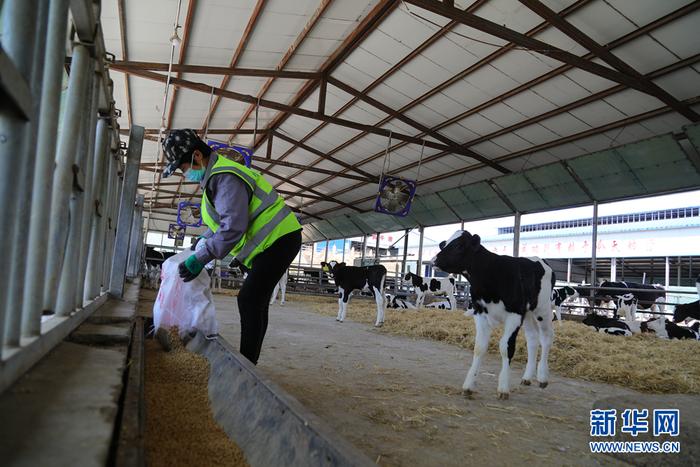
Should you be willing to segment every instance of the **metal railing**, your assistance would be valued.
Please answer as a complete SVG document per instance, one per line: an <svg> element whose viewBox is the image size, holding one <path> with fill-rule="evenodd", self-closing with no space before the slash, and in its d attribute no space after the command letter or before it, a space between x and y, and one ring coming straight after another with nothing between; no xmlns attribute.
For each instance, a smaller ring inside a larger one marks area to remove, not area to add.
<svg viewBox="0 0 700 467"><path fill-rule="evenodd" d="M91 0L5 0L2 6L2 36L0 44L0 154L6 170L0 171L0 218L3 222L0 231L5 244L5 273L0 276L0 393L71 332L107 298L106 291L121 295L128 251L141 252L139 241L129 243L130 232L126 232L126 246L114 240L124 232L115 230L126 223L129 231L138 221L132 222L137 173L129 170L134 163L138 169L144 128L132 125L125 171L117 118L120 113L114 106L113 91L96 4ZM62 103L61 97L69 27L73 29L68 87Z"/></svg>

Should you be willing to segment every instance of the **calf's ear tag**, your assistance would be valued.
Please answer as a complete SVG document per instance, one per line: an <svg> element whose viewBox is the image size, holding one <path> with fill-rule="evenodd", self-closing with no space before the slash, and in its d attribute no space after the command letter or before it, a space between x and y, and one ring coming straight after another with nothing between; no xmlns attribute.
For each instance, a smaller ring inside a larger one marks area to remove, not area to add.
<svg viewBox="0 0 700 467"><path fill-rule="evenodd" d="M443 250L446 245L446 241L442 241L441 243L440 241L439 248L441 250Z"/></svg>

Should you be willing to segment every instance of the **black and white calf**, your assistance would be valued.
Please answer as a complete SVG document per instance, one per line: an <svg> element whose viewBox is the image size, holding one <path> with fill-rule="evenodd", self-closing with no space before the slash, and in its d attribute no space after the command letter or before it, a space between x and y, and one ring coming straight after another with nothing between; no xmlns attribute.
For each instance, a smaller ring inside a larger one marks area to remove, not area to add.
<svg viewBox="0 0 700 467"><path fill-rule="evenodd" d="M416 308L421 308L424 304L426 294L430 293L433 295L444 295L450 303L452 309L456 309L455 286L455 279L452 277L436 277L428 279L410 272L404 276L404 281L411 281L416 293Z"/></svg>
<svg viewBox="0 0 700 467"><path fill-rule="evenodd" d="M676 305L674 310L673 319L674 322L677 323L684 321L688 319L700 320L700 301L697 301L689 303Z"/></svg>
<svg viewBox="0 0 700 467"><path fill-rule="evenodd" d="M344 321L347 310L347 304L354 290L369 290L374 296L377 306L377 315L375 323L376 328L382 326L384 322L384 290L387 271L383 265L376 265L359 267L353 266L348 266L343 262L330 261L329 263L322 262L321 265L324 272L328 273L334 278L339 294L339 310L336 320L340 322Z"/></svg>
<svg viewBox="0 0 700 467"><path fill-rule="evenodd" d="M659 285L653 285L622 281L618 282L603 281L600 285L601 289L613 288L621 290L600 290L599 294L606 300L613 300L619 307L620 303L620 298L630 302L630 295L635 299L634 304L629 306L627 310L622 309L625 313L629 313L632 320L636 320L636 311L639 309L664 312L664 305L656 302L660 301L663 302L666 296L665 289ZM628 291L623 289L641 289L645 291ZM619 310L615 310L616 317Z"/></svg>
<svg viewBox="0 0 700 467"><path fill-rule="evenodd" d="M649 320L644 323L646 330L655 332L657 337L667 339L691 339L700 340L700 323L696 323L691 327L680 326L662 317Z"/></svg>
<svg viewBox="0 0 700 467"><path fill-rule="evenodd" d="M522 380L522 384L529 385L537 372L537 378L542 388L547 386L549 377L548 358L553 339L551 297L555 279L552 269L539 258L515 258L490 252L481 245L479 235L472 235L466 231L460 231L447 241L440 244L441 250L432 262L442 271L465 274L470 283L471 300L473 304L476 333L473 361L463 385L463 393L468 396L474 391L476 378L483 358L487 351L489 339L492 329L499 324L504 324L503 336L499 343L502 365L498 380L498 394L501 399L508 399L510 387L510 362L514 354L517 334L522 325L527 342L527 364ZM536 369L536 356L540 344L542 349L541 356Z"/></svg>
<svg viewBox="0 0 700 467"><path fill-rule="evenodd" d="M587 314L583 321L583 324L593 327L598 332L614 335L620 335L629 336L633 334L629 326L624 321L614 318L610 318L596 314L595 312Z"/></svg>
<svg viewBox="0 0 700 467"><path fill-rule="evenodd" d="M270 300L270 304L273 304L277 298L278 292L281 292L280 305L284 305L286 300L286 287L288 279L288 271L285 271L283 275L275 286Z"/></svg>
<svg viewBox="0 0 700 467"><path fill-rule="evenodd" d="M552 300L554 307L554 312L557 320L561 321L561 309L563 304L569 300L573 300L579 297L579 293L572 287L568 286L564 286L553 290L552 295Z"/></svg>
<svg viewBox="0 0 700 467"><path fill-rule="evenodd" d="M406 296L397 296L390 294L385 295L386 300L387 308L402 309L415 309L416 307L406 299Z"/></svg>

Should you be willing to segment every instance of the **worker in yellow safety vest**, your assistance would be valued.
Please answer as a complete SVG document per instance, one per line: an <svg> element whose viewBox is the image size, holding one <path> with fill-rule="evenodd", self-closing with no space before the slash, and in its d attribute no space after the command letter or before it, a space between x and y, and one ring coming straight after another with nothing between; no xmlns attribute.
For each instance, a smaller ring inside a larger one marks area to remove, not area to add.
<svg viewBox="0 0 700 467"><path fill-rule="evenodd" d="M203 191L201 208L202 218L209 230L202 237L205 245L179 265L179 272L184 281L189 281L198 276L206 264L215 259L222 259L229 254L233 255L236 261L249 271L237 298L241 322L240 352L252 362L257 363L267 327L269 302L275 286L300 250L301 244L301 227L295 215L285 204L283 199L259 172L217 154L191 129L171 130L162 144L167 161L162 177L168 177L179 168L188 181L199 182Z"/></svg>

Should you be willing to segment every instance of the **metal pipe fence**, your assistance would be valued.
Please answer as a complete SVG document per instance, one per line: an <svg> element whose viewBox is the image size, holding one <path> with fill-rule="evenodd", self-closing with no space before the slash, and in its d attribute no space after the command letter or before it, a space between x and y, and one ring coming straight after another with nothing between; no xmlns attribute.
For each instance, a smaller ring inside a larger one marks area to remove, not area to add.
<svg viewBox="0 0 700 467"><path fill-rule="evenodd" d="M0 192L6 202L0 203L0 215L4 221L0 231L7 243L9 270L0 277L0 393L5 389L71 332L107 299L111 279L117 284L124 284L124 269L115 274L112 267L115 263L126 264L126 251L140 252L140 245L129 245L129 241L141 243L142 235L128 235L122 249L114 250L116 222L120 206L125 209L125 221L131 226L136 185L133 166L127 175L121 168L119 130L101 29L91 0L5 0L2 10L2 34L0 52L4 65L0 72L0 86L11 102L0 105L0 158L18 169L0 172ZM71 58L67 91L61 100L68 30L75 31L69 51ZM140 160L142 139L136 137L129 141L129 161L132 166ZM132 124L132 134L143 133L143 128Z"/></svg>

